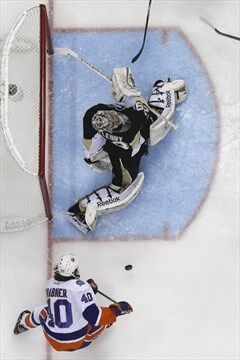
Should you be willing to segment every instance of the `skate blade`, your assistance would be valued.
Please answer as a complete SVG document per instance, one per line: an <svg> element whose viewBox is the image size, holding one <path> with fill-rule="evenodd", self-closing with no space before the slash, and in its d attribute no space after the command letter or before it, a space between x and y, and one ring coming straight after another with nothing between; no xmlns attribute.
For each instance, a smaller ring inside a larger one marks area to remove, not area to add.
<svg viewBox="0 0 240 360"><path fill-rule="evenodd" d="M74 216L70 215L70 213L66 212L63 213L67 220L73 224L77 229L84 233L87 233L88 232L88 228L87 225L84 224L78 219Z"/></svg>
<svg viewBox="0 0 240 360"><path fill-rule="evenodd" d="M30 314L31 312L27 310L23 310L25 311L21 312L17 319L17 321L14 328L13 333L16 335L18 335L25 331L29 330L25 328L25 330L24 331L20 331L19 328L21 325L24 329L24 326L19 324L21 323L20 322L24 314Z"/></svg>

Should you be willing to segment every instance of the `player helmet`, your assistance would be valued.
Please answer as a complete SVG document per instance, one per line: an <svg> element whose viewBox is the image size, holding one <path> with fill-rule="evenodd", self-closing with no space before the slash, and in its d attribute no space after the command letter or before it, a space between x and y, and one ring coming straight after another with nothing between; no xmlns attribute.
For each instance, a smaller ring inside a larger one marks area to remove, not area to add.
<svg viewBox="0 0 240 360"><path fill-rule="evenodd" d="M92 120L92 124L95 130L100 131L115 132L113 131L123 132L127 131L129 129L131 124L129 118L124 114L114 110L98 110L93 116Z"/></svg>
<svg viewBox="0 0 240 360"><path fill-rule="evenodd" d="M79 276L79 262L75 255L71 254L66 254L62 256L58 262L54 270L59 274L62 276L67 277L73 277L71 276L78 278Z"/></svg>

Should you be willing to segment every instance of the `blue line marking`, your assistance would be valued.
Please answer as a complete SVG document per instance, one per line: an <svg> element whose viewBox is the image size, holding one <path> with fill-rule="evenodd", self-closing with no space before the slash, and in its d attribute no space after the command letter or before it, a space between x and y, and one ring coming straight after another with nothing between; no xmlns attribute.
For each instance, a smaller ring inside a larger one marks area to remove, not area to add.
<svg viewBox="0 0 240 360"><path fill-rule="evenodd" d="M110 85L100 77L73 58L55 56L53 64L53 160L52 170L54 215L53 234L55 238L84 238L108 239L121 238L162 237L167 226L169 236L176 236L189 222L206 193L215 164L217 153L217 115L210 85L201 65L179 32L175 30L168 31L168 43L162 44L163 33L159 30L149 31L143 54L135 64L131 64L132 57L138 52L142 39L142 31L108 31L100 32L84 32L54 33L54 46L70 48L83 56L108 75L112 75L112 69L116 66L128 66L132 69L136 83L147 100L153 84L158 79L185 79L189 95L185 102L177 106L175 120L179 125L178 131L171 130L164 140L150 150L149 155L142 159L141 168L146 176L142 191L132 204L120 211L100 217L95 231L85 235L81 233L61 215L79 198L100 186L111 183L111 174L102 175L91 171L83 161L82 140L82 117L87 109L99 102L114 103ZM124 44L124 51L118 44Z"/></svg>

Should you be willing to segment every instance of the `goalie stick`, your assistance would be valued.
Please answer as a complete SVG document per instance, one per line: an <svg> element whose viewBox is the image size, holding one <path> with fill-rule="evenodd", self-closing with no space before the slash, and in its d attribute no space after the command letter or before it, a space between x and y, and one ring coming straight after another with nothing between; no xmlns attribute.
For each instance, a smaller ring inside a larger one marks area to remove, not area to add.
<svg viewBox="0 0 240 360"><path fill-rule="evenodd" d="M100 70L98 69L94 66L88 61L78 54L70 49L66 48L55 48L56 53L63 56L71 56L83 63L86 66L92 70L111 84L112 84L112 82L111 78L106 75Z"/></svg>
<svg viewBox="0 0 240 360"><path fill-rule="evenodd" d="M151 6L152 0L149 0L148 10L147 14L145 27L143 41L142 46L138 53L137 54L132 60L131 62L133 63L137 61L141 54L143 50L145 43L147 32L149 19Z"/></svg>
<svg viewBox="0 0 240 360"><path fill-rule="evenodd" d="M231 38L232 39L240 41L240 37L235 36L225 33L224 33L220 31L216 28L215 28L213 24L211 24L208 20L203 17L200 16L200 20L202 21L210 27L219 35Z"/></svg>
<svg viewBox="0 0 240 360"><path fill-rule="evenodd" d="M112 85L112 81L110 77L105 74L94 66L87 60L72 50L67 48L55 48L55 54L57 54L63 56L69 56L73 57L95 72L96 73ZM139 100L147 106L151 112L152 112L163 119L164 121L176 130L178 129L178 125L176 125L171 121L164 118L154 109L153 108L149 108L149 106L146 100L141 96L140 95Z"/></svg>

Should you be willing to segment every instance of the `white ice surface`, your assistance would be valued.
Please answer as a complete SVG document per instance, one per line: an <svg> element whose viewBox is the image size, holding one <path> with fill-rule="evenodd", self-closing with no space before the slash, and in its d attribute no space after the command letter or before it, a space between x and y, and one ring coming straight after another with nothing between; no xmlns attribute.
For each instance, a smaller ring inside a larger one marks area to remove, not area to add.
<svg viewBox="0 0 240 360"><path fill-rule="evenodd" d="M18 313L26 308L31 309L44 302L43 288L47 275L47 230L44 224L35 229L16 234L1 234L1 360L37 359L67 359L124 360L135 359L158 360L234 360L239 359L239 162L239 63L240 57L239 42L221 37L197 19L201 15L206 17L221 30L239 36L239 1L153 1L151 25L180 26L194 44L209 72L220 106L221 130L220 153L216 176L207 200L193 223L179 240L171 242L160 241L112 242L81 242L55 243L53 250L54 258L67 251L73 251L80 256L82 277L95 279L102 291L119 300L127 300L134 306L134 312L129 316L123 317L89 348L75 353L48 353L40 328L17 337L11 334ZM102 1L54 1L54 27L96 27L117 25L128 26L142 26L145 19L147 1L107 1L101 6ZM7 33L20 11L39 2L1 0L1 37ZM126 273L124 266L130 262L134 269ZM100 306L109 303L98 296ZM113 15L107 17L107 8Z"/></svg>

